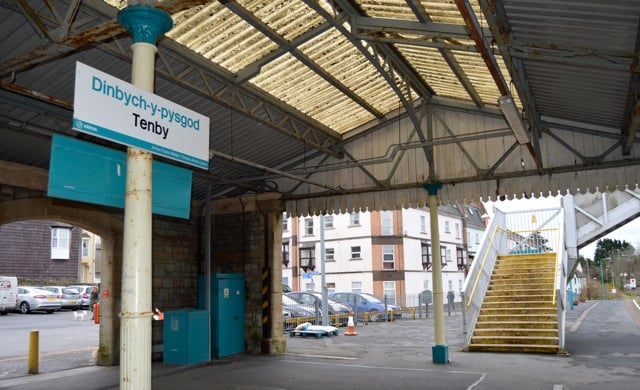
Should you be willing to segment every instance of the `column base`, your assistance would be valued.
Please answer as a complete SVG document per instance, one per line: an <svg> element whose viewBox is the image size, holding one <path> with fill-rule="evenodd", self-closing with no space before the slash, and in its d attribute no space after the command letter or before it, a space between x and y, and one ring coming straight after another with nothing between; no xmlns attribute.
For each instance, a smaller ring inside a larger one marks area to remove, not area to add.
<svg viewBox="0 0 640 390"><path fill-rule="evenodd" d="M432 348L432 355L433 363L438 364L445 364L449 363L448 350L448 346L446 345L433 345Z"/></svg>

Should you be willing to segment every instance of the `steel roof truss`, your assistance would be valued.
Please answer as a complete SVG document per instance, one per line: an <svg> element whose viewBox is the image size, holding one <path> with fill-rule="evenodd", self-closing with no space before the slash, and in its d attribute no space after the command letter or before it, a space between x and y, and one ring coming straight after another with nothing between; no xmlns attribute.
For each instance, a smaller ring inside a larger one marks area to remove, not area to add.
<svg viewBox="0 0 640 390"><path fill-rule="evenodd" d="M330 74L317 64L310 58L295 47L291 47L288 51L297 59L306 66L325 80L334 87L364 108L378 118L382 118L383 114L377 110L366 101L355 93L345 85ZM286 48L290 47L290 43L265 23L235 1L233 0L220 0L222 4L259 31L280 46Z"/></svg>

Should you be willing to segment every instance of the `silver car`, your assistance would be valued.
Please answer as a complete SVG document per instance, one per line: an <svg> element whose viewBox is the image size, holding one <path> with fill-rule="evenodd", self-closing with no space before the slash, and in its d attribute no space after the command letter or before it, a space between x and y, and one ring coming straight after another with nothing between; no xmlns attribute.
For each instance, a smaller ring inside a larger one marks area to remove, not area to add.
<svg viewBox="0 0 640 390"><path fill-rule="evenodd" d="M95 286L91 285L71 285L66 287L71 288L77 290L78 290L81 296L81 304L82 308L90 308L91 298L91 293Z"/></svg>
<svg viewBox="0 0 640 390"><path fill-rule="evenodd" d="M61 309L70 309L74 311L82 308L81 295L77 289L61 286L44 286L41 288L53 292L61 302Z"/></svg>
<svg viewBox="0 0 640 390"><path fill-rule="evenodd" d="M61 302L54 293L40 288L29 286L18 286L18 300L16 309L22 314L26 314L35 311L45 311L50 314L60 309L61 307Z"/></svg>

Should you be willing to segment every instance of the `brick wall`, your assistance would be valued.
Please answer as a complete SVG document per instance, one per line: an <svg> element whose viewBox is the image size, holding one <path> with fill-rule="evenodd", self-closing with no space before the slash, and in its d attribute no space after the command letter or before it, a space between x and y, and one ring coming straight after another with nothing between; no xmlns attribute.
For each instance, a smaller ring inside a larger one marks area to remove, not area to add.
<svg viewBox="0 0 640 390"><path fill-rule="evenodd" d="M34 284L41 280L43 284L51 283L76 282L78 277L78 269L80 260L81 228L71 227L69 259L51 259L51 226L69 226L55 221L37 220L29 220L0 225L0 274L14 276L28 280Z"/></svg>

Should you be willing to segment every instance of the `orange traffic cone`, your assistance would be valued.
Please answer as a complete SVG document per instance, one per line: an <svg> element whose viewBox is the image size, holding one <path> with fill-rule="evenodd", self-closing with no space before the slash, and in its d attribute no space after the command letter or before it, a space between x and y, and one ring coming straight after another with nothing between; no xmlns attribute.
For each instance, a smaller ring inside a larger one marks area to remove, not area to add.
<svg viewBox="0 0 640 390"><path fill-rule="evenodd" d="M343 334L346 336L354 336L358 334L355 330L353 317L353 313L351 310L349 313L348 322L348 326L347 331Z"/></svg>

